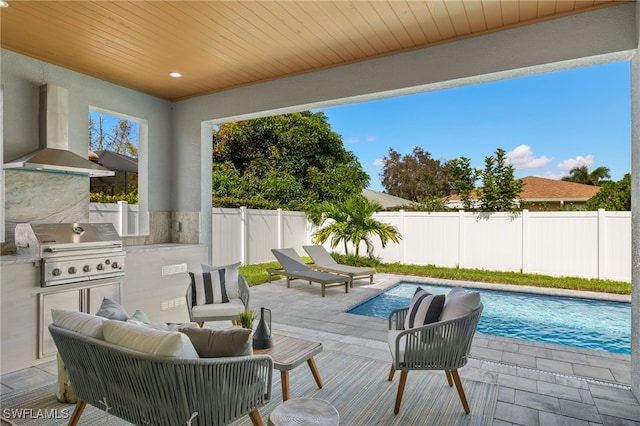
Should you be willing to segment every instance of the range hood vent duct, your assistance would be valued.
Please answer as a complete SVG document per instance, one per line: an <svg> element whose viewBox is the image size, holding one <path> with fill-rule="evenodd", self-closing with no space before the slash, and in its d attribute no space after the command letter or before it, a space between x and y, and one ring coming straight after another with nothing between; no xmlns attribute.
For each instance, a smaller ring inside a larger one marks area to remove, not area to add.
<svg viewBox="0 0 640 426"><path fill-rule="evenodd" d="M8 162L3 165L4 169L70 174L83 176L96 177L114 176L114 172L99 165L70 151L68 147L69 137L68 92L66 88L47 84L40 87L39 122L39 137L40 149Z"/></svg>

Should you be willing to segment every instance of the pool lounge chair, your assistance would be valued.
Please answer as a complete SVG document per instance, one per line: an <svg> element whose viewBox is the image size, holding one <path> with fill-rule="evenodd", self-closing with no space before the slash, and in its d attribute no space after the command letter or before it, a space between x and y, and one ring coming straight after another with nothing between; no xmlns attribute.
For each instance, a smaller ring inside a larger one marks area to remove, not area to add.
<svg viewBox="0 0 640 426"><path fill-rule="evenodd" d="M314 268L321 271L331 272L349 276L350 280L350 286L353 287L353 279L363 277L369 276L371 285L373 282L373 275L377 272L371 268L358 267L347 265L337 263L326 249L321 245L305 245L303 248L313 260L314 265L310 265Z"/></svg>
<svg viewBox="0 0 640 426"><path fill-rule="evenodd" d="M283 249L273 249L271 250L274 255L283 268L283 275L285 275L287 287L290 288L290 279L299 279L306 280L310 283L316 282L322 285L322 297L325 297L325 287L345 285L345 293L348 293L350 279L342 275L338 275L310 269L302 260L293 248L285 248Z"/></svg>

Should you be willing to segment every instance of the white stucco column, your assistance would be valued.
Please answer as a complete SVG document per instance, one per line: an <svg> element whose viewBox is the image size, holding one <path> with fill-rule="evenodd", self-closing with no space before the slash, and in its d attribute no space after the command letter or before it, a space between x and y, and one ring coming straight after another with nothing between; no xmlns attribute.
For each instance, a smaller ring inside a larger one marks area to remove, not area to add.
<svg viewBox="0 0 640 426"><path fill-rule="evenodd" d="M632 298L631 321L631 386L636 398L640 399L640 56L640 49L637 50L630 63L631 69L631 157L632 161L631 168L631 189L632 195L631 199L632 221ZM640 21L640 11L635 17Z"/></svg>

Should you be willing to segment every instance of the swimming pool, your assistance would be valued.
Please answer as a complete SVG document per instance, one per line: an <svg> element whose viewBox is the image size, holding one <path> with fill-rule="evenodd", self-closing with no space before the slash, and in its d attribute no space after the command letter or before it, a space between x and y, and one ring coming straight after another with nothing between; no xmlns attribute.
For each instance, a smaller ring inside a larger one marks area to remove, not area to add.
<svg viewBox="0 0 640 426"><path fill-rule="evenodd" d="M590 349L602 350L614 353L630 354L630 304L626 303L540 295L535 294L479 289L484 308L477 330L481 333ZM397 285L347 311L349 313L387 319L390 312L394 309L408 306L418 285L433 294L446 294L452 288L447 286L401 282Z"/></svg>

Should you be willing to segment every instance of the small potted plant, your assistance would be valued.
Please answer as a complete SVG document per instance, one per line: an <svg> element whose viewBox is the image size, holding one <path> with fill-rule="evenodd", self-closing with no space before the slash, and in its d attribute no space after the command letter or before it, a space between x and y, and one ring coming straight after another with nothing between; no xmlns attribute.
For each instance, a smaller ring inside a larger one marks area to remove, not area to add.
<svg viewBox="0 0 640 426"><path fill-rule="evenodd" d="M255 319L256 316L254 311L246 310L244 310L239 313L239 319L240 325L244 328L252 329L253 327L253 323Z"/></svg>

